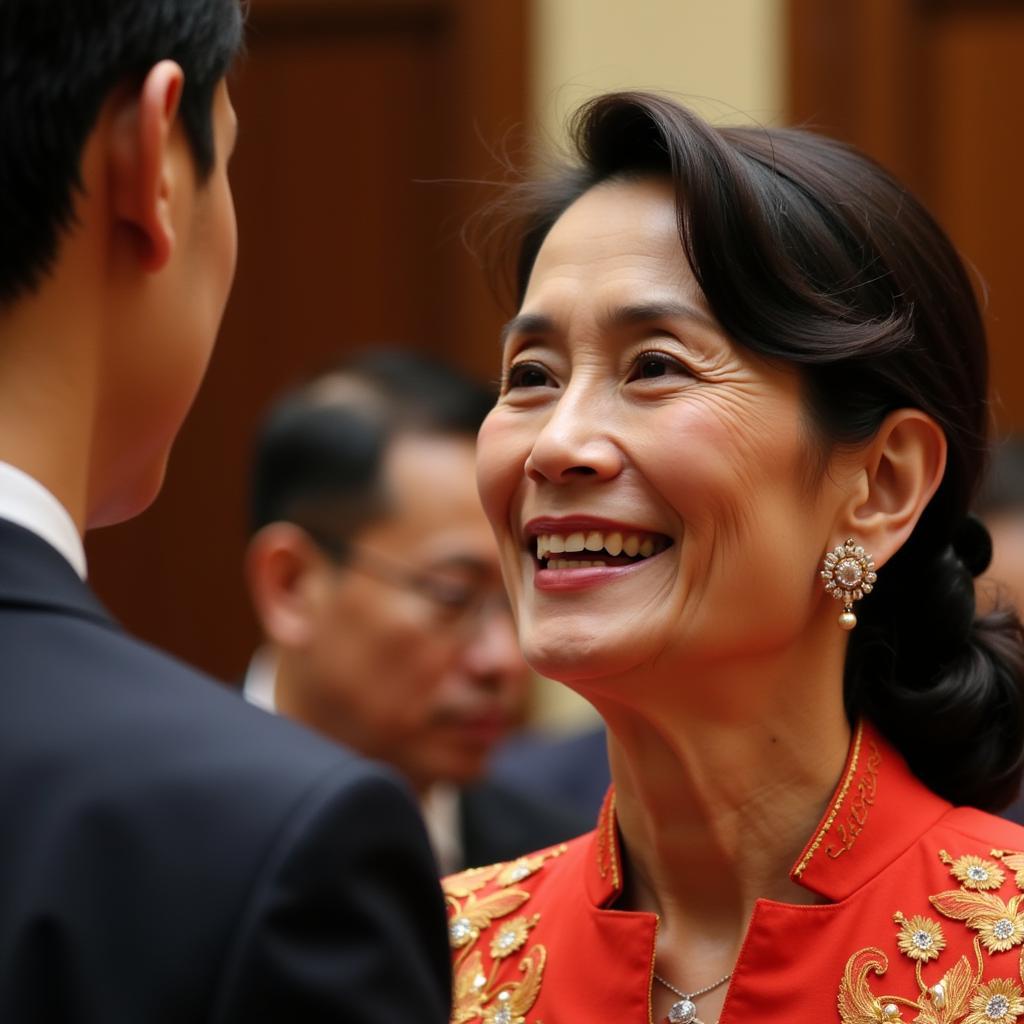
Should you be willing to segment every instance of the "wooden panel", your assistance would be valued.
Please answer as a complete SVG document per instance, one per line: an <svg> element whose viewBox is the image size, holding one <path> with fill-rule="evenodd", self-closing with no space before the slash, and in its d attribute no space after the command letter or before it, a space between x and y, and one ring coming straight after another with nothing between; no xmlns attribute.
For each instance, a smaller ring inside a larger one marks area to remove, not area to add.
<svg viewBox="0 0 1024 1024"><path fill-rule="evenodd" d="M175 449L163 495L139 520L89 537L90 572L99 593L131 630L227 679L239 675L257 637L241 577L249 448L253 431L271 396L349 348L384 342L427 346L482 376L495 373L500 315L459 241L460 225L481 196L479 187L440 183L493 175L489 143L525 115L524 3L478 4L468 0L254 0L248 36L248 52L231 89L242 127L232 170L240 234L239 273L207 379Z"/></svg>
<svg viewBox="0 0 1024 1024"><path fill-rule="evenodd" d="M1024 195L1020 184L1024 162L1024 137L1021 133L1021 101L1024 96L1024 11L1021 7L949 5L940 16L929 19L929 80L931 92L927 195L964 255L983 279L988 302L986 317L992 347L995 417L1002 430L1024 431L1024 309L1021 303L1021 246L1024 239Z"/></svg>
<svg viewBox="0 0 1024 1024"><path fill-rule="evenodd" d="M887 166L904 178L912 178L918 166L916 156L921 133L915 130L914 114L921 109L921 84L919 76L920 38L916 32L912 4L906 0L789 0L789 120L852 142L874 155L885 153Z"/></svg>
<svg viewBox="0 0 1024 1024"><path fill-rule="evenodd" d="M790 0L790 117L857 144L904 179L929 205L976 273L984 303L992 356L993 410L998 431L1024 431L1024 309L1017 300L1018 239L1024 236L1024 211L1019 182L1024 153L1019 111L1024 89L1024 4L1009 0Z"/></svg>

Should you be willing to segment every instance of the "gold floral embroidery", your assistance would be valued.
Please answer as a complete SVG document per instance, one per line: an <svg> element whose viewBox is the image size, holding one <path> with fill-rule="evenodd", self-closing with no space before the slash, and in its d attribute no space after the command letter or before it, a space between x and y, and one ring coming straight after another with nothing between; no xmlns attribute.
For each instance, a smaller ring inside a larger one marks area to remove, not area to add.
<svg viewBox="0 0 1024 1024"><path fill-rule="evenodd" d="M449 938L456 955L453 982L453 1003L452 1024L469 1024L472 1020L485 1024L526 1024L525 1018L539 994L547 953L542 945L534 945L518 964L523 978L504 982L497 980L501 965L524 947L531 931L541 918L539 913L530 917L519 915L501 923L489 941L489 966L477 943L483 931L497 920L513 914L530 898L531 892L516 888L516 884L539 871L547 860L561 855L568 849L564 844L540 854L482 868L468 870L444 880L442 884L449 909ZM480 892L492 881L497 887L490 891Z"/></svg>
<svg viewBox="0 0 1024 1024"><path fill-rule="evenodd" d="M503 924L490 943L490 952L493 959L502 959L519 950L525 943L530 930L535 926L539 919L539 915L534 915L533 919L519 916Z"/></svg>
<svg viewBox="0 0 1024 1024"><path fill-rule="evenodd" d="M531 857L521 857L505 866L499 873L497 885L510 886L519 883L534 874L543 864L546 856L542 853Z"/></svg>
<svg viewBox="0 0 1024 1024"><path fill-rule="evenodd" d="M507 983L500 988L491 1005L485 1009L482 1019L483 1024L525 1024L525 1015L532 1008L539 994L546 958L546 949L540 945L535 945L521 962L519 969L525 976L520 980Z"/></svg>
<svg viewBox="0 0 1024 1024"><path fill-rule="evenodd" d="M907 919L900 911L894 915L894 920L900 927L898 938L898 946L901 952L911 959L925 963L937 958L946 945L941 926L937 921L918 915Z"/></svg>
<svg viewBox="0 0 1024 1024"><path fill-rule="evenodd" d="M991 856L995 857L1001 860L1007 869L1015 872L1015 884L1022 890L1024 890L1024 853L1020 852L1010 852L994 849L990 851Z"/></svg>
<svg viewBox="0 0 1024 1024"><path fill-rule="evenodd" d="M845 820L840 822L836 826L837 845L830 845L825 852L831 859L835 859L851 849L865 826L870 809L874 805L878 783L878 770L881 763L881 755L876 745L871 743L868 749L868 755L865 761L864 770L857 780Z"/></svg>
<svg viewBox="0 0 1024 1024"><path fill-rule="evenodd" d="M1004 1024L1016 1024L1020 1015L1024 1013L1024 1000L1020 986L1008 979L996 979L981 986L971 999L969 1007L971 1012L964 1019L963 1024L991 1024L994 1020Z"/></svg>
<svg viewBox="0 0 1024 1024"><path fill-rule="evenodd" d="M888 959L882 951L872 946L856 952L848 961L840 987L838 1001L840 1017L844 1024L881 1024L885 1022L901 1020L899 1007L893 997L874 997L867 982L867 974L884 975L888 968Z"/></svg>
<svg viewBox="0 0 1024 1024"><path fill-rule="evenodd" d="M919 993L915 1000L895 995L874 995L868 976L882 977L889 969L885 952L872 946L859 951L849 958L839 989L838 1008L842 1024L894 1024L905 1020L903 1010L915 1010L914 1024L1017 1024L1024 1011L1024 991L1016 979L994 978L983 980L986 964L983 947L991 956L1024 944L1024 895L1014 895L1006 900L988 890L1005 883L1006 873L995 863L971 854L954 859L943 849L938 856L961 883L960 888L930 896L930 902L946 918L959 921L976 933L973 940L974 962L964 955L932 985L925 981L923 967L940 956L947 944L940 923L921 914L908 918L898 911L893 918L898 925L897 946L901 953L914 961ZM990 854L1016 873L1015 882L1024 892L1024 854L993 850ZM1024 955L1017 959L1018 970L1024 982Z"/></svg>
<svg viewBox="0 0 1024 1024"><path fill-rule="evenodd" d="M959 1021L974 988L977 983L974 968L969 960L964 955L937 983L929 988L925 987L919 971L918 976L919 984L922 988L921 1013L915 1020L917 1024L952 1024ZM982 969L979 961L978 970L978 978ZM980 959L980 953L975 945L976 955Z"/></svg>
<svg viewBox="0 0 1024 1024"><path fill-rule="evenodd" d="M904 1020L901 1007L918 1010L913 1024L959 1024L968 1002L980 979L981 967L980 962L976 973L968 958L963 957L931 987L926 984L921 973L921 961L917 962L917 976L920 993L916 1001L893 995L873 996L867 978L869 972L882 977L888 969L888 959L882 951L872 946L855 953L848 962L840 986L838 1005L841 1021L846 1024L895 1024Z"/></svg>
<svg viewBox="0 0 1024 1024"><path fill-rule="evenodd" d="M863 727L859 722L853 741L849 767L837 794L836 798L821 828L799 863L793 872L793 877L798 879L802 874L829 832L843 804L858 767Z"/></svg>
<svg viewBox="0 0 1024 1024"><path fill-rule="evenodd" d="M1024 916L1018 908L1023 896L1013 896L1007 903L994 894L961 889L941 893L930 897L930 902L942 913L951 919L964 921L968 927L978 932L982 943L990 953L1004 952L1024 942Z"/></svg>
<svg viewBox="0 0 1024 1024"><path fill-rule="evenodd" d="M939 854L941 860L950 867L950 872L961 884L964 888L981 891L999 889L1005 881L1005 874L995 862L972 855L965 855L954 860L944 849Z"/></svg>
<svg viewBox="0 0 1024 1024"><path fill-rule="evenodd" d="M485 973L482 960L482 955L479 950L472 950L455 972L453 984L453 1010L452 1021L460 1024L479 1015L479 1009L484 993L493 980L493 969L490 975Z"/></svg>
<svg viewBox="0 0 1024 1024"><path fill-rule="evenodd" d="M505 866L502 862L488 867L472 868L442 880L442 887L445 894L456 898L463 899L482 888L497 875Z"/></svg>
<svg viewBox="0 0 1024 1024"><path fill-rule="evenodd" d="M600 813L597 830L597 853L599 874L602 879L606 879L610 872L612 876L612 882L615 889L620 888L620 879L616 854L615 823L615 794L612 790L607 797Z"/></svg>
<svg viewBox="0 0 1024 1024"><path fill-rule="evenodd" d="M530 897L528 892L516 889L502 889L478 898L475 894L471 893L464 902L450 896L447 898L453 913L449 923L449 938L453 948L458 949L469 945L479 937L481 929L488 927L495 918L504 916L517 910Z"/></svg>

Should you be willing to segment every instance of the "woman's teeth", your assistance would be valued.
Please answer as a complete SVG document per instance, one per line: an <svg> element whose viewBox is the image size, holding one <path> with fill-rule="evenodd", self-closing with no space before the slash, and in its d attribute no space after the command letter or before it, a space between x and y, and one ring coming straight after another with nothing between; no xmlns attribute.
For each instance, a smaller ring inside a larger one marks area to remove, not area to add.
<svg viewBox="0 0 1024 1024"><path fill-rule="evenodd" d="M663 550L668 544L667 539L660 536L642 533L624 533L620 531L603 532L593 530L559 534L538 535L536 539L536 554L538 559L547 561L547 568L582 568L605 565L604 560L568 559L550 558L551 555L598 552L614 558L623 555L630 557L647 558Z"/></svg>

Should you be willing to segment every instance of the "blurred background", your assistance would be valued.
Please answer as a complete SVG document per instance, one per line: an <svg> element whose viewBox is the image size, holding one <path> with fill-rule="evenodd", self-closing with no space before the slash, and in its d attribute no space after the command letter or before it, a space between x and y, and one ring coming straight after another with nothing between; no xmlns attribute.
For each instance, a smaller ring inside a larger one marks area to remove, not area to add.
<svg viewBox="0 0 1024 1024"><path fill-rule="evenodd" d="M716 122L804 123L857 144L901 176L932 208L976 271L993 345L994 419L1000 433L1024 429L1024 305L1017 279L1024 215L1019 183L1024 156L1019 114L1024 90L1024 2L1008 0L251 0L248 53L232 85L242 130L232 172L239 221L240 256L237 280L210 372L173 455L165 489L156 504L135 522L89 536L90 571L98 592L129 629L225 680L239 680L258 635L242 582L247 467L252 433L271 396L349 350L380 342L423 346L483 378L497 376L498 330L511 311L498 305L459 237L463 224L505 175L507 160L522 164L538 149L559 145L566 114L591 94L622 86L670 91ZM536 713L555 728L577 722L578 705L539 684Z"/></svg>

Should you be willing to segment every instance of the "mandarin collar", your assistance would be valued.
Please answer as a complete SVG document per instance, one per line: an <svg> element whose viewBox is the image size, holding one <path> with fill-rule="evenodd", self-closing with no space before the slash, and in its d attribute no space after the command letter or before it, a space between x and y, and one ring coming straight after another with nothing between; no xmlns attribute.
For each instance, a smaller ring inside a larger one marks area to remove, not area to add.
<svg viewBox="0 0 1024 1024"><path fill-rule="evenodd" d="M861 721L854 730L843 772L821 819L790 872L790 878L799 885L831 901L841 901L879 874L952 807L914 776L903 758L870 722ZM585 882L587 893L595 907L610 907L621 893L624 882L621 844L615 812L615 792L612 786L606 794L595 831L591 835Z"/></svg>

